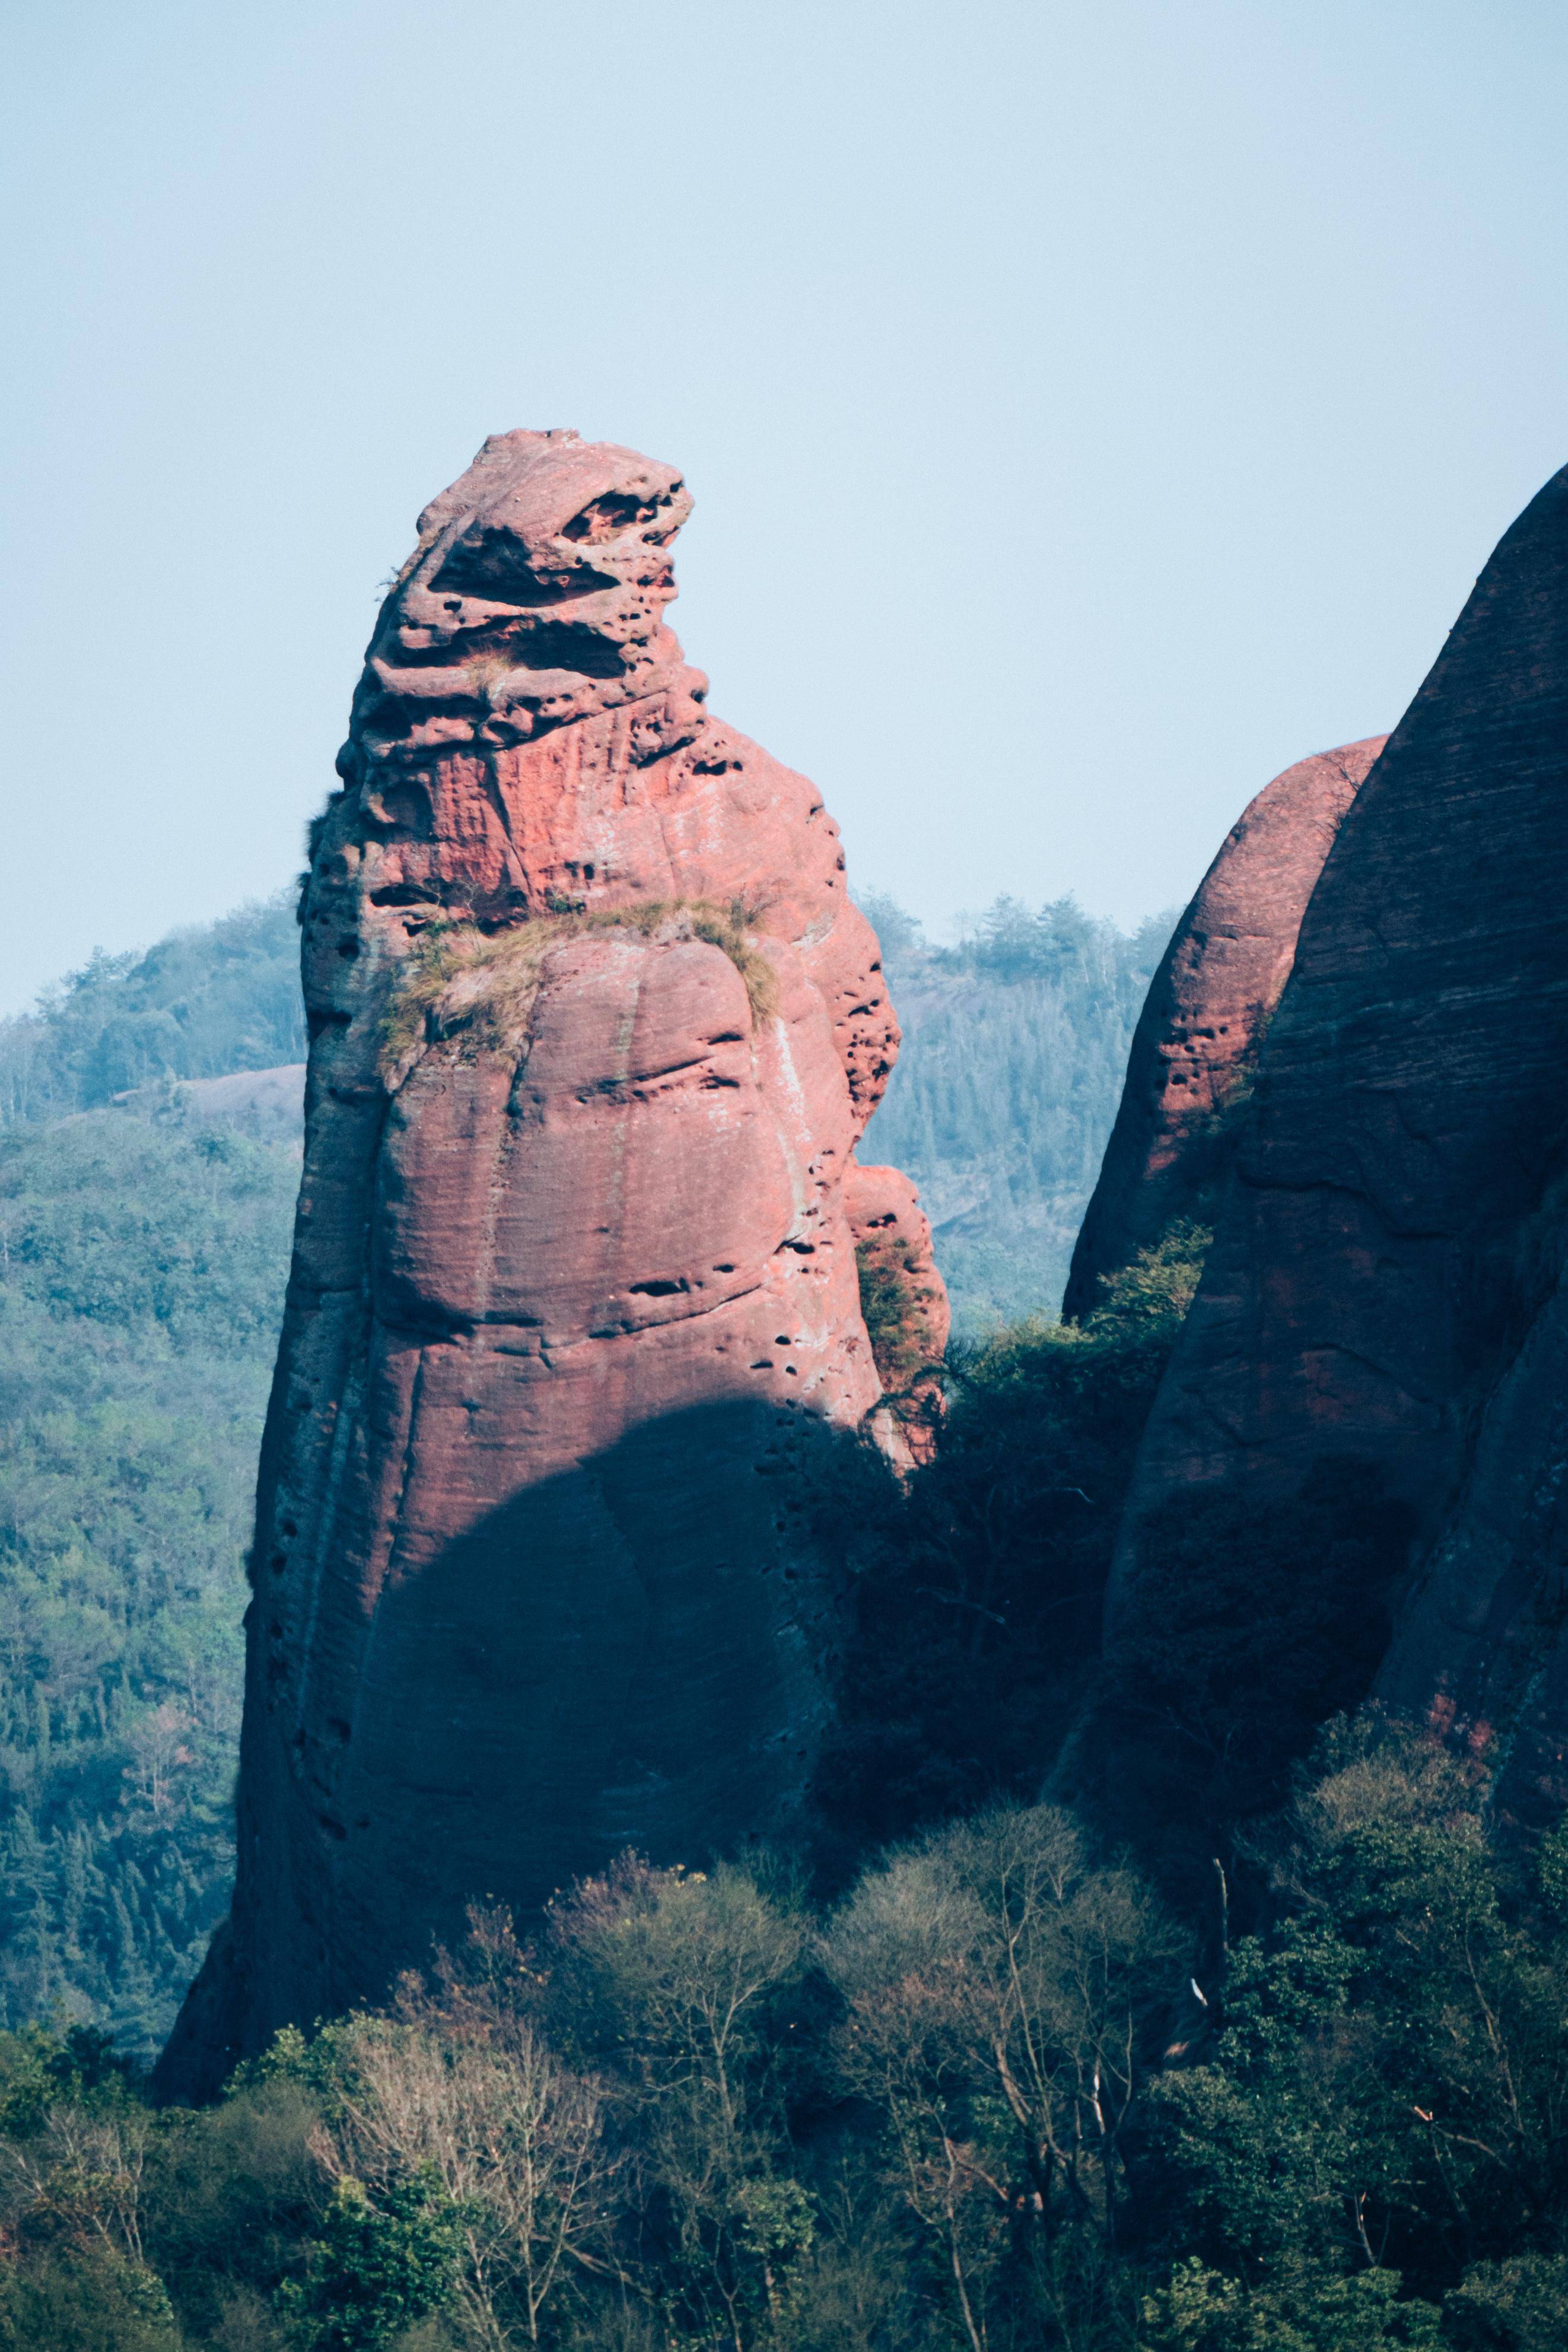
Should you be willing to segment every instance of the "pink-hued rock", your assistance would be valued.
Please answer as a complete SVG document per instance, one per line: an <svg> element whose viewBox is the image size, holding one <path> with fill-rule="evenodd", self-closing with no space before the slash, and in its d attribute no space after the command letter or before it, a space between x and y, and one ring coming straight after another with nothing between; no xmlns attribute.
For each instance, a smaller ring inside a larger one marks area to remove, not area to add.
<svg viewBox="0 0 1568 2352"><path fill-rule="evenodd" d="M1093 1311L1098 1283L1154 1244L1176 1220L1211 1217L1261 1040L1291 971L1302 918L1341 822L1388 739L1376 736L1302 760L1279 775L1254 798L1226 839L1171 940L1138 1021L1118 1115L1076 1246L1062 1310L1068 1320L1082 1320Z"/></svg>
<svg viewBox="0 0 1568 2352"><path fill-rule="evenodd" d="M309 1032L306 1158L291 1284L259 1485L235 1905L164 2054L164 2093L204 2095L277 2028L375 1997L486 1895L527 1910L629 1844L669 1861L789 1831L805 1800L835 1626L807 1499L815 1460L873 1413L882 1392L861 1310L845 1179L899 1045L873 930L847 896L837 833L814 787L706 711L706 685L664 625L672 541L690 502L674 469L568 433L496 436L460 481L430 506L373 635L333 799L317 827L302 915Z"/></svg>
<svg viewBox="0 0 1568 2352"><path fill-rule="evenodd" d="M1170 1507L1243 1506L1260 1527L1291 1528L1314 1477L1337 1468L1371 1480L1412 1528L1414 1580L1366 1597L1367 1615L1392 1598L1397 1620L1378 1686L1402 1711L1469 1719L1507 1756L1502 1801L1520 1809L1568 1796L1568 1643L1563 1639L1563 1538L1559 1498L1568 1428L1560 1398L1568 1342L1563 1281L1568 1125L1568 467L1535 498L1496 548L1433 667L1343 822L1301 926L1292 971L1261 1054L1255 1097L1202 1278L1145 1433L1113 1586L1109 1645L1137 1620L1153 1538Z"/></svg>

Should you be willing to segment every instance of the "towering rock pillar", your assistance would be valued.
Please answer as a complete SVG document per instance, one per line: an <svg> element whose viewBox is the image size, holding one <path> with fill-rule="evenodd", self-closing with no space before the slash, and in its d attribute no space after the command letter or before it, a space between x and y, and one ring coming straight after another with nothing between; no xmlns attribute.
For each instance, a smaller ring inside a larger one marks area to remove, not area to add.
<svg viewBox="0 0 1568 2352"><path fill-rule="evenodd" d="M706 687L664 625L672 542L690 503L673 469L567 432L493 436L465 477L429 507L371 642L335 795L317 827L302 914L310 1045L305 1165L290 1289L260 1474L234 1904L162 2063L166 2095L203 2095L276 2028L376 1996L483 1895L527 1908L629 1844L670 1860L788 1830L803 1800L824 1700L832 1612L803 1496L810 1464L873 1412L881 1392L860 1305L846 1173L898 1047L874 934L847 897L837 833L814 787L706 712Z"/></svg>

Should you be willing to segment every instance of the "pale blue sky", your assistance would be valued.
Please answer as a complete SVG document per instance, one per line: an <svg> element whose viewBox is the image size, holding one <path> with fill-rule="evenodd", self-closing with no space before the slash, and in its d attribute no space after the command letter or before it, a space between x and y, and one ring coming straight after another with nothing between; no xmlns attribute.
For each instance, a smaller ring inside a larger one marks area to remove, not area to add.
<svg viewBox="0 0 1568 2352"><path fill-rule="evenodd" d="M844 827L852 876L940 923L1008 888L1035 901L1066 890L1125 921L1186 894L1249 794L1289 761L1396 719L1497 537L1568 448L1568 8L1419 0L1073 0L903 1L275 0L11 0L0 25L5 278L5 924L0 925L0 1007L16 1005L99 943L120 949L277 887L298 867L303 824L327 792L379 580L409 549L415 513L496 428L569 425L682 464L698 501L679 549L676 624L722 714L819 779Z"/></svg>

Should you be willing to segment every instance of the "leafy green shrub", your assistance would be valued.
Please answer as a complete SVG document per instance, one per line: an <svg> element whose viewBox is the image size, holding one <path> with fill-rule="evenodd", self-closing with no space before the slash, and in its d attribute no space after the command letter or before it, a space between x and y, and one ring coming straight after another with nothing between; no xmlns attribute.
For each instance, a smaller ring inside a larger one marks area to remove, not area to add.
<svg viewBox="0 0 1568 2352"><path fill-rule="evenodd" d="M361 2184L349 2177L338 2181L308 2253L306 2278L284 2290L284 2305L311 2352L376 2352L447 2303L454 2286L461 2249L461 2215L443 2192L432 2168L423 2168L407 2181L386 2186L373 2202Z"/></svg>
<svg viewBox="0 0 1568 2352"><path fill-rule="evenodd" d="M1559 2352L1568 2341L1568 2255L1534 2253L1472 2265L1462 2282L1445 2300L1445 2341L1458 2352Z"/></svg>
<svg viewBox="0 0 1568 2352"><path fill-rule="evenodd" d="M1139 1252L1128 1265L1100 1279L1093 1309L1086 1327L1089 1332L1125 1344L1145 1338L1157 1342L1173 1340L1192 1303L1212 1239L1212 1230L1194 1219L1174 1220L1155 1244Z"/></svg>
<svg viewBox="0 0 1568 2352"><path fill-rule="evenodd" d="M310 2143L319 2126L319 2103L296 2078L269 2071L237 2086L221 2104L204 2111L175 2109L164 2113L149 2147L143 2235L147 2256L165 2282L183 2324L202 2336L238 2335L248 2312L250 2332L264 2341L277 2289L298 2269L301 2247L310 2237L329 2190Z"/></svg>
<svg viewBox="0 0 1568 2352"><path fill-rule="evenodd" d="M183 2352L183 2339L162 2283L147 2269L103 2251L57 2255L28 2266L0 2261L0 2346L6 2352Z"/></svg>
<svg viewBox="0 0 1568 2352"><path fill-rule="evenodd" d="M1277 2288L1249 2289L1238 2278L1207 2269L1195 2256L1176 2265L1167 2284L1145 2300L1143 2344L1148 2352L1421 2352L1439 2347L1439 2313L1429 2302L1403 2298L1397 2274L1375 2266L1350 2275L1301 2272Z"/></svg>
<svg viewBox="0 0 1568 2352"><path fill-rule="evenodd" d="M1270 1934L1242 1939L1208 1990L1220 2031L1202 2061L1158 2076L1148 2092L1146 2146L1167 2236L1232 2274L1267 2275L1326 2259L1333 2270L1386 2266L1434 2301L1471 2264L1546 2240L1568 2219L1559 2123L1568 2079L1568 1937L1520 1912L1511 1863L1489 1846L1483 1828L1484 1785L1437 1747L1372 1720L1335 1729L1268 1849L1283 1916Z"/></svg>
<svg viewBox="0 0 1568 2352"><path fill-rule="evenodd" d="M1542 1838L1538 1853L1538 1874L1543 1898L1552 1912L1568 1925L1568 1819L1557 1822Z"/></svg>
<svg viewBox="0 0 1568 2352"><path fill-rule="evenodd" d="M873 1237L857 1244L856 1256L860 1303L877 1373L884 1391L895 1395L907 1389L922 1371L933 1371L925 1312L936 1292L920 1279L912 1244L905 1240Z"/></svg>

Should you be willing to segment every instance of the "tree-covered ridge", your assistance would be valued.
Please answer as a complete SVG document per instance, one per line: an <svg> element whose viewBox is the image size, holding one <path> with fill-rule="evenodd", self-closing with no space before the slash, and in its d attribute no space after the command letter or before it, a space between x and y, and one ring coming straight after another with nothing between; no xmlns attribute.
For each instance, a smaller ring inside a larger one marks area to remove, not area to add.
<svg viewBox="0 0 1568 2352"><path fill-rule="evenodd" d="M0 1127L104 1105L119 1094L165 1078L197 1078L302 1061L306 1048L293 890L243 907L213 924L178 929L145 951L110 955L99 950L86 966L45 992L33 1011L0 1022Z"/></svg>
<svg viewBox="0 0 1568 2352"><path fill-rule="evenodd" d="M862 901L882 939L885 971L906 1040L883 1100L860 1149L862 1160L889 1160L913 1175L934 1225L937 1258L954 1301L957 1328L973 1334L1027 1315L1057 1311L1074 1241L1118 1105L1134 1025L1175 919L1154 917L1129 936L1064 898L1033 912L1014 898L999 898L956 948L927 947L919 926L891 900L873 896Z"/></svg>
<svg viewBox="0 0 1568 2352"><path fill-rule="evenodd" d="M305 1051L291 893L129 955L96 956L22 1016L0 1024L0 2017L14 2026L62 2007L143 2057L156 2050L227 1900L233 1865L232 1791L243 1663L241 1627L256 1462L287 1272L298 1152L189 1120L172 1082L298 1060ZM140 1089L131 1108L101 1107Z"/></svg>

